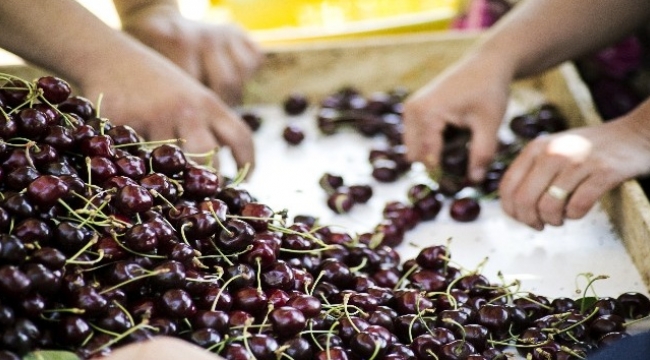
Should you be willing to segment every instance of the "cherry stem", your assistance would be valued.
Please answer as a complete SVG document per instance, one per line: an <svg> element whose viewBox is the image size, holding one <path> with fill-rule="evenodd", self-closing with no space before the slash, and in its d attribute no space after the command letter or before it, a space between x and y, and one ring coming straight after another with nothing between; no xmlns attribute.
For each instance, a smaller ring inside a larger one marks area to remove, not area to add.
<svg viewBox="0 0 650 360"><path fill-rule="evenodd" d="M244 275L239 274L235 276L234 276L226 281L224 283L219 290L213 301L210 309L211 311L215 311L216 310L216 306L221 295L226 287L233 281L243 276Z"/></svg>
<svg viewBox="0 0 650 360"><path fill-rule="evenodd" d="M130 279L126 280L111 287L105 289L98 293L101 295L109 292L119 288L120 287L139 280L150 277L157 276L157 275L166 273L170 271L169 269L161 269L157 270L151 271L141 275L136 276Z"/></svg>
<svg viewBox="0 0 650 360"><path fill-rule="evenodd" d="M128 336L136 331L144 328L148 328L157 331L158 329L154 327L148 325L148 320L143 318L142 322L127 330L118 336L112 339L96 349L91 351L91 355L92 354L99 352L106 348L110 347Z"/></svg>
<svg viewBox="0 0 650 360"><path fill-rule="evenodd" d="M97 233L93 233L93 235L91 239L76 253L73 256L66 260L66 264L69 263L73 263L77 257L78 258L80 256L95 244L96 244L98 240L98 236Z"/></svg>

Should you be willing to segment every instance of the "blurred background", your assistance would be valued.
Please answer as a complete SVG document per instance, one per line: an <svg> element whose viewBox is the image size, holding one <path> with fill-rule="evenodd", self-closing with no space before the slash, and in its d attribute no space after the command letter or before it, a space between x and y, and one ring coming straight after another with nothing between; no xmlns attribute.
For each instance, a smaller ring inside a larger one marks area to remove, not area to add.
<svg viewBox="0 0 650 360"><path fill-rule="evenodd" d="M491 27L520 0L178 0L182 15L192 19L218 23L235 22L250 32L253 38L263 45L286 44L303 44L307 42L348 39L357 39L370 36L408 34L420 32L439 34L449 31L478 31ZM640 29L633 35L596 53L587 55L574 61L581 75L591 90L596 106L605 120L613 119L630 110L650 95L650 29ZM77 0L111 27L120 28L120 22L111 0ZM23 64L20 59L0 49L0 64Z"/></svg>

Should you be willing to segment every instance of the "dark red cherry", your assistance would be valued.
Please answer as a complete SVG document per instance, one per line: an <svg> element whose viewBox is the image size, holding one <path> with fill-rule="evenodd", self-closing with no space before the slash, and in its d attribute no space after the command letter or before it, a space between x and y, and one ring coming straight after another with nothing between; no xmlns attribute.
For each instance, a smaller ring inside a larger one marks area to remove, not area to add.
<svg viewBox="0 0 650 360"><path fill-rule="evenodd" d="M64 80L54 76L44 76L37 79L36 84L37 88L42 91L42 95L45 100L51 104L58 104L64 101L69 97L71 93L71 89L69 84Z"/></svg>
<svg viewBox="0 0 650 360"><path fill-rule="evenodd" d="M328 173L324 173L319 180L319 184L326 192L326 193L330 194L336 191L336 190L344 185L344 179L339 175Z"/></svg>
<svg viewBox="0 0 650 360"><path fill-rule="evenodd" d="M35 138L39 137L44 134L48 124L48 120L45 114L40 111L36 110L32 108L28 108L20 111L15 119L17 125L20 132L29 138Z"/></svg>
<svg viewBox="0 0 650 360"><path fill-rule="evenodd" d="M69 187L67 183L59 177L51 175L42 175L30 183L27 189L27 194L30 200L35 204L42 206L50 206L56 204L61 199L66 197L69 191Z"/></svg>
<svg viewBox="0 0 650 360"><path fill-rule="evenodd" d="M123 214L132 215L142 213L150 209L153 205L153 198L149 191L143 187L138 185L128 185L119 190L114 200L115 201L115 205Z"/></svg>
<svg viewBox="0 0 650 360"><path fill-rule="evenodd" d="M263 120L262 119L259 115L252 112L245 112L240 115L243 121L248 125L251 130L255 132L259 129L261 125Z"/></svg>
<svg viewBox="0 0 650 360"><path fill-rule="evenodd" d="M286 114L294 116L302 114L307 108L309 104L309 102L305 95L298 93L291 93L283 102L283 108Z"/></svg>
<svg viewBox="0 0 650 360"><path fill-rule="evenodd" d="M95 110L93 105L91 101L83 97L79 96L71 96L66 99L58 105L58 109L62 112L75 114L82 118L83 120L87 120L94 116L95 116Z"/></svg>
<svg viewBox="0 0 650 360"><path fill-rule="evenodd" d="M305 134L302 128L296 124L288 124L284 129L282 135L284 139L288 144L293 145L299 145L305 138Z"/></svg>
<svg viewBox="0 0 650 360"><path fill-rule="evenodd" d="M230 219L224 224L225 228L214 241L216 245L220 247L225 253L230 254L242 251L248 246L252 244L255 232L254 228L244 221L237 219Z"/></svg>
<svg viewBox="0 0 650 360"><path fill-rule="evenodd" d="M473 221L477 219L480 213L481 208L479 203L477 199L471 198L460 198L453 201L450 207L450 216L455 220L461 222L469 222Z"/></svg>
<svg viewBox="0 0 650 360"><path fill-rule="evenodd" d="M342 214L347 213L351 210L354 204L354 200L352 194L346 189L341 191L339 187L339 190L337 190L327 197L327 206L333 211L338 214Z"/></svg>
<svg viewBox="0 0 650 360"><path fill-rule="evenodd" d="M219 179L217 174L213 171L207 168L198 166L191 166L183 171L183 183L184 195L191 198L204 199L202 198L215 196L219 190Z"/></svg>
<svg viewBox="0 0 650 360"><path fill-rule="evenodd" d="M166 175L171 176L184 170L187 164L187 161L183 152L178 146L170 144L165 144L157 147L151 152L151 164L153 171L165 174Z"/></svg>
<svg viewBox="0 0 650 360"><path fill-rule="evenodd" d="M163 311L174 318L188 318L194 316L197 310L190 294L181 289L171 289L163 293L160 299L160 303Z"/></svg>
<svg viewBox="0 0 650 360"><path fill-rule="evenodd" d="M297 334L305 328L306 324L306 319L303 313L299 310L293 307L288 306L284 306L275 309L270 313L269 318L273 327L274 332L285 338L291 337Z"/></svg>
<svg viewBox="0 0 650 360"><path fill-rule="evenodd" d="M633 319L641 318L650 315L650 301L647 296L641 293L635 292L627 292L618 296L617 300L623 308L623 312L626 318Z"/></svg>

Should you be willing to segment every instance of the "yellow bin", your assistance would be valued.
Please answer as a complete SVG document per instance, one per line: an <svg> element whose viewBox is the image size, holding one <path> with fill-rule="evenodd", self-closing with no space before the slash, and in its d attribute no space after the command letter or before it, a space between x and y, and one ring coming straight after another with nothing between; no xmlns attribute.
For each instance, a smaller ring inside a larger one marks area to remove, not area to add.
<svg viewBox="0 0 650 360"><path fill-rule="evenodd" d="M210 0L214 8L225 9L230 18L252 32L255 37L264 42L300 41L314 39L324 39L410 32L448 29L451 22L458 13L460 0Z"/></svg>

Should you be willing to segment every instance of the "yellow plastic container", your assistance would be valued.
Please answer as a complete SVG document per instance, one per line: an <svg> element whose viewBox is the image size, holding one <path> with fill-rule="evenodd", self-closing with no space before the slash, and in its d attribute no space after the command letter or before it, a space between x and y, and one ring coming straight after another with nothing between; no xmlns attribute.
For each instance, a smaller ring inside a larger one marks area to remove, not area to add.
<svg viewBox="0 0 650 360"><path fill-rule="evenodd" d="M249 30L262 42L289 42L316 39L345 38L372 35L448 29L452 20L457 14L460 0L210 0L213 8L225 9L230 18Z"/></svg>

